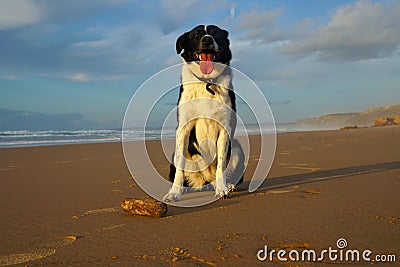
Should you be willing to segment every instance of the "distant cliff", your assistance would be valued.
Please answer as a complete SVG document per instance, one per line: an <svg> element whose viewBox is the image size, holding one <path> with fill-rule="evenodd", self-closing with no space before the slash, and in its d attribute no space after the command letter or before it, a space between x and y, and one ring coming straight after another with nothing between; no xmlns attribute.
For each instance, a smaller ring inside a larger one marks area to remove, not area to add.
<svg viewBox="0 0 400 267"><path fill-rule="evenodd" d="M392 106L382 107L368 109L364 111L356 113L345 113L324 115L319 117L311 118L304 119L296 121L295 124L298 128L317 129L336 129L347 126L355 126L362 127L373 126L377 118L387 117L398 116L400 115L400 105L396 105Z"/></svg>

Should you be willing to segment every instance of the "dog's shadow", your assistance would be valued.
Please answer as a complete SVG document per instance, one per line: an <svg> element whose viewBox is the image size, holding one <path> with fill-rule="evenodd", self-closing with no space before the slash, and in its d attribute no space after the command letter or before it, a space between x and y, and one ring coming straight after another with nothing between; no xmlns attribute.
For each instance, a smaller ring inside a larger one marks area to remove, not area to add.
<svg viewBox="0 0 400 267"><path fill-rule="evenodd" d="M323 181L346 178L369 173L376 173L396 169L400 169L400 161L393 161L395 162L390 162L366 165L355 166L321 171L310 173L298 174L267 178L262 184L254 193L266 193L271 190L274 190L291 186L312 183ZM219 200L203 206L188 208L183 208L172 206L169 207L168 216L174 216L182 214L191 213L207 210L216 209L222 207L231 206L240 202L240 198L252 194L248 192L250 181L245 181L238 186L238 191L233 193L232 198L225 200Z"/></svg>

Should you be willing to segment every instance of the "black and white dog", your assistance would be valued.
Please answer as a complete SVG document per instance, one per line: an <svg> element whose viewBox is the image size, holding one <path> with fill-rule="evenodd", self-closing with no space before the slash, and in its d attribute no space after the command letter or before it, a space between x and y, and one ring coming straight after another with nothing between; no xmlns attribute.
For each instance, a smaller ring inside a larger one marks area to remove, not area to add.
<svg viewBox="0 0 400 267"><path fill-rule="evenodd" d="M232 56L229 46L228 32L213 25L200 25L180 36L176 43L176 52L182 56L184 64L182 68L180 94L178 102L178 126L176 132L176 146L173 158L174 164L171 164L169 177L174 185L164 197L164 201L169 202L179 200L183 191L183 186L187 186L200 189L205 185L211 183L215 189L216 198L224 198L229 197L236 184L241 181L244 169L244 158L243 151L238 141L233 138L236 126L236 114L235 95L232 85L232 72L229 66Z"/></svg>

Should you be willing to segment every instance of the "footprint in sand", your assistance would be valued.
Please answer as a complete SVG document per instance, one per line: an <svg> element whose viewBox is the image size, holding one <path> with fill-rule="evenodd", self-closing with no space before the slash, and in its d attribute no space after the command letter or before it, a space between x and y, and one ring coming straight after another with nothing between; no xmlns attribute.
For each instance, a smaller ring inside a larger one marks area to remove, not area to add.
<svg viewBox="0 0 400 267"><path fill-rule="evenodd" d="M120 207L107 207L105 208L101 208L97 209L89 210L80 215L72 215L71 218L74 219L78 219L88 215L99 214L106 213L110 213L119 212L121 211Z"/></svg>
<svg viewBox="0 0 400 267"><path fill-rule="evenodd" d="M36 249L31 251L27 251L22 253L0 255L0 266L6 266L24 263L44 258L52 255L56 253L56 248L64 246L71 244L76 241L80 237L74 236L67 236L51 242L45 245L41 248Z"/></svg>
<svg viewBox="0 0 400 267"><path fill-rule="evenodd" d="M4 171L13 170L18 166L11 165L9 166L8 166L5 168L0 169L0 171Z"/></svg>
<svg viewBox="0 0 400 267"><path fill-rule="evenodd" d="M321 170L322 170L322 168L314 167L312 167L316 165L317 164L300 163L295 164L287 163L280 163L280 165L285 166L285 168L291 169L295 169L308 170L312 172L317 172Z"/></svg>
<svg viewBox="0 0 400 267"><path fill-rule="evenodd" d="M83 237L81 236L68 235L55 240L52 240L46 244L41 245L34 249L15 253L10 254L6 254L0 255L0 266L7 266L25 263L36 260L51 256L57 252L57 248L69 245L73 243L79 239ZM109 207L105 208L101 208L86 211L83 215L79 216L75 215L71 218L78 219L84 216L89 215L107 213L120 212L120 207ZM116 229L125 226L123 225L113 225L106 227L102 228L101 231L107 231Z"/></svg>
<svg viewBox="0 0 400 267"><path fill-rule="evenodd" d="M41 250L23 253L0 255L0 266L6 266L18 264L27 262L32 261L50 256L56 253L56 249L43 249Z"/></svg>
<svg viewBox="0 0 400 267"><path fill-rule="evenodd" d="M302 198L306 198L315 196L321 194L322 190L318 189L306 189L308 190L304 190L301 192L305 194L301 195Z"/></svg>
<svg viewBox="0 0 400 267"><path fill-rule="evenodd" d="M288 193L296 191L299 187L299 186L294 185L296 186L291 186L285 189L276 189L268 190L267 192L263 193L258 193L259 195L272 194L279 194Z"/></svg>

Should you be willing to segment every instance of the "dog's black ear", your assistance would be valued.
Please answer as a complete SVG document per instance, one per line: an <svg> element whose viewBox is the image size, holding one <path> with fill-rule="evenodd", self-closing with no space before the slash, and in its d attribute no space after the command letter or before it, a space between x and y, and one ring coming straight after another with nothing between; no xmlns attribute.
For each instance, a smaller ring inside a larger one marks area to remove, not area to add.
<svg viewBox="0 0 400 267"><path fill-rule="evenodd" d="M177 54L180 54L184 48L185 45L187 41L189 33L187 32L185 33L178 38L176 42L176 50Z"/></svg>
<svg viewBox="0 0 400 267"><path fill-rule="evenodd" d="M229 42L228 36L228 34L229 36L228 31L224 30L222 30L222 32L224 36L227 46L231 45L230 44L230 40Z"/></svg>

